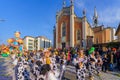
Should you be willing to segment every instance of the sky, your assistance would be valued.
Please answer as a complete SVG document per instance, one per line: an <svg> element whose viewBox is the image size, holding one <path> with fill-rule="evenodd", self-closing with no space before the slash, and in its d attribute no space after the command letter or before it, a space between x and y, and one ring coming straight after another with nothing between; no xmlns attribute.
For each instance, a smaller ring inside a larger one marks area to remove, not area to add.
<svg viewBox="0 0 120 80"><path fill-rule="evenodd" d="M0 44L4 43L6 44L7 39L12 38L14 37L14 33L15 31L19 31L21 32L21 36L22 38L25 36L34 36L32 37L40 36L44 36L53 41L53 26L55 25L56 21L56 12L60 11L62 8L63 0L0 0L0 19L4 19L6 21L1 21L0 24ZM74 0L75 10L75 12L77 16L82 17L82 12L84 8L86 11L86 15L89 22L92 26L93 22L92 22L94 11L94 7L96 7L98 15L98 19L99 25L105 25L106 28L108 26L117 28L120 21L120 10L119 6L120 4L120 0ZM65 0L66 2L66 6L69 6L70 4L70 0Z"/></svg>

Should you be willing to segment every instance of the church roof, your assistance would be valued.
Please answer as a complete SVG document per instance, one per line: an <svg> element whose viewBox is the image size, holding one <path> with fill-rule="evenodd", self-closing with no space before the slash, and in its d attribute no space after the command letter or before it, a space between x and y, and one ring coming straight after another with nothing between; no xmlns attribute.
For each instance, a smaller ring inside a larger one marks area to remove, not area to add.
<svg viewBox="0 0 120 80"><path fill-rule="evenodd" d="M63 14L70 15L70 7L63 7L62 12Z"/></svg>
<svg viewBox="0 0 120 80"><path fill-rule="evenodd" d="M70 7L63 7L62 10L61 9L58 13L57 11L56 17L57 15L59 19L60 17L61 16L66 15L70 15Z"/></svg>
<svg viewBox="0 0 120 80"><path fill-rule="evenodd" d="M92 28L95 33L98 32L102 31L104 29L104 25L99 25L101 26L94 27Z"/></svg>
<svg viewBox="0 0 120 80"><path fill-rule="evenodd" d="M120 33L120 23L116 31L115 35L119 34L118 33L119 31Z"/></svg>

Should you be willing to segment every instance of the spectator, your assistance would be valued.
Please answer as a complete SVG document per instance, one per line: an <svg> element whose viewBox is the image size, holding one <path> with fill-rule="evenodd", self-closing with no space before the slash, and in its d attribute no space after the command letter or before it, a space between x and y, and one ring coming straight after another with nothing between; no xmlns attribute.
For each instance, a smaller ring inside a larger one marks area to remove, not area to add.
<svg viewBox="0 0 120 80"><path fill-rule="evenodd" d="M103 63L100 55L97 57L96 69L97 67L97 74L100 75L100 73L102 66Z"/></svg>
<svg viewBox="0 0 120 80"><path fill-rule="evenodd" d="M102 71L106 72L108 69L108 59L106 54L105 54L102 60L103 61L102 70Z"/></svg>
<svg viewBox="0 0 120 80"><path fill-rule="evenodd" d="M114 48L112 49L113 53L112 51L113 57L113 68L117 67L116 66L116 60L117 62L116 57L116 48Z"/></svg>
<svg viewBox="0 0 120 80"><path fill-rule="evenodd" d="M71 56L70 51L68 51L67 56L67 65L69 65L71 60Z"/></svg>
<svg viewBox="0 0 120 80"><path fill-rule="evenodd" d="M120 46L116 53L117 65L117 67L120 71Z"/></svg>
<svg viewBox="0 0 120 80"><path fill-rule="evenodd" d="M98 51L97 52L96 50L95 56L97 59L100 55Z"/></svg>
<svg viewBox="0 0 120 80"><path fill-rule="evenodd" d="M111 71L113 71L113 55L111 51L109 54L108 52L108 57L109 69Z"/></svg>
<svg viewBox="0 0 120 80"><path fill-rule="evenodd" d="M85 52L86 56L90 55L89 54L89 48L87 48Z"/></svg>

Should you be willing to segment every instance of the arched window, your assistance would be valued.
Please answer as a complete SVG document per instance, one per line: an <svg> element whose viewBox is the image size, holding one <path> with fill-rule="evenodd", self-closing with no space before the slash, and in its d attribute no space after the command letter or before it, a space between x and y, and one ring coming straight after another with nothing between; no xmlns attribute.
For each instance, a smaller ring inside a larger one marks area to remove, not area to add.
<svg viewBox="0 0 120 80"><path fill-rule="evenodd" d="M80 40L80 30L78 30L77 33L77 40Z"/></svg>
<svg viewBox="0 0 120 80"><path fill-rule="evenodd" d="M65 37L66 35L66 26L65 22L63 22L62 27L62 37Z"/></svg>

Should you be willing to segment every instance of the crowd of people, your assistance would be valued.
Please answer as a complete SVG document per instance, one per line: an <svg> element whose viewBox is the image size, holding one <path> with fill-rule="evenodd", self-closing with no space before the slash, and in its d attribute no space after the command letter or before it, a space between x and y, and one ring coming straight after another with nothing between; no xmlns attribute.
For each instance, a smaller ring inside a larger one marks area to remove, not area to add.
<svg viewBox="0 0 120 80"><path fill-rule="evenodd" d="M117 48L109 48L105 51L104 52L101 50L97 50L93 47L90 47L92 48L86 50L77 48L63 49L47 49L36 51L24 51L23 55L19 56L13 53L12 52L10 56L12 59L13 64L16 68L17 72L16 71L17 80L53 80L63 80L65 74L66 68L69 65L75 67L76 75L76 79L79 80L85 80L86 76L86 74L88 74L90 80L94 80L94 74L100 75L101 71L105 72L117 70L120 70L120 48L116 49Z"/></svg>

